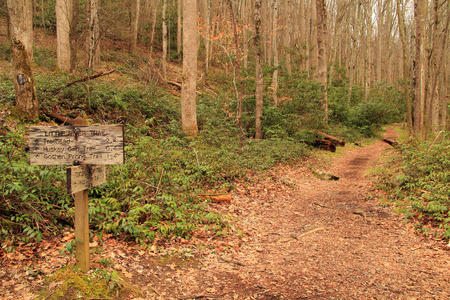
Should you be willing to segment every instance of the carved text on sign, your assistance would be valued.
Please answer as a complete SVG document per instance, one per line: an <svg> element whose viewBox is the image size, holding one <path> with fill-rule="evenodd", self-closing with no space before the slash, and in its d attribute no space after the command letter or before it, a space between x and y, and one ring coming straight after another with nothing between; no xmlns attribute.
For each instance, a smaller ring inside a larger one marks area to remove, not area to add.
<svg viewBox="0 0 450 300"><path fill-rule="evenodd" d="M123 129L123 125L83 125L79 126L34 126L30 127L30 165L65 165L82 164L105 165L115 165L124 163L124 152Z"/></svg>

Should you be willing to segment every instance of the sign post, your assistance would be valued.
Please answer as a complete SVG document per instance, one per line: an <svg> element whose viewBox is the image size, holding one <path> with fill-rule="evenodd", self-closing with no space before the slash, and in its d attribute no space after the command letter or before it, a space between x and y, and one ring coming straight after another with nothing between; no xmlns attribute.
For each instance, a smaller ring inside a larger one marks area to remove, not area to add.
<svg viewBox="0 0 450 300"><path fill-rule="evenodd" d="M76 266L85 273L89 271L90 266L89 259L89 220L88 189L102 184L106 181L104 165L116 165L124 163L124 156L123 125L76 125L72 126L30 126L30 165L73 165L67 168L67 189L70 194L74 194L75 206L75 235L76 257Z"/></svg>

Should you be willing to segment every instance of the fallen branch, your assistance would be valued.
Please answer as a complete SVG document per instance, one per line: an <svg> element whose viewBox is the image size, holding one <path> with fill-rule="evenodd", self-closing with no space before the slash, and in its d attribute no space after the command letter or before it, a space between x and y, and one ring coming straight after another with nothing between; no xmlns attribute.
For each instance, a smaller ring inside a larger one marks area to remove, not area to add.
<svg viewBox="0 0 450 300"><path fill-rule="evenodd" d="M104 76L114 73L117 70L115 69L105 72L101 73L99 73L92 75L87 76L69 83L53 91L53 95L55 95L59 93L64 89L65 89L71 86L79 83L84 82L98 78Z"/></svg>

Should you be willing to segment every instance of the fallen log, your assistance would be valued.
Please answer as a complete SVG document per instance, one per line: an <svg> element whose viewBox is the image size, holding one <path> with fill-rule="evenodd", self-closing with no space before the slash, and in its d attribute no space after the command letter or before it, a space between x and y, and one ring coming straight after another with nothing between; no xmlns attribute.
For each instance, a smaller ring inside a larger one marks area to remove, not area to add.
<svg viewBox="0 0 450 300"><path fill-rule="evenodd" d="M213 204L214 203L220 203L218 204L226 203L230 203L231 201L231 196L230 194L222 193L213 193L209 194L198 194L198 196L200 199L207 200L211 200Z"/></svg>
<svg viewBox="0 0 450 300"><path fill-rule="evenodd" d="M74 121L75 120L65 116L62 116L58 115L58 114L46 111L41 111L42 113L58 122L58 123L63 124L65 124L72 125Z"/></svg>
<svg viewBox="0 0 450 300"><path fill-rule="evenodd" d="M320 139L315 139L313 145L313 146L317 148L326 150L331 152L335 152L336 150L336 145L332 142L328 140Z"/></svg>
<svg viewBox="0 0 450 300"><path fill-rule="evenodd" d="M328 140L332 141L335 145L344 146L345 146L345 141L336 137L333 136L317 130L312 130L317 134L323 136L325 140Z"/></svg>
<svg viewBox="0 0 450 300"><path fill-rule="evenodd" d="M398 146L398 142L392 141L388 139L385 138L382 140L388 144L393 147L397 147Z"/></svg>

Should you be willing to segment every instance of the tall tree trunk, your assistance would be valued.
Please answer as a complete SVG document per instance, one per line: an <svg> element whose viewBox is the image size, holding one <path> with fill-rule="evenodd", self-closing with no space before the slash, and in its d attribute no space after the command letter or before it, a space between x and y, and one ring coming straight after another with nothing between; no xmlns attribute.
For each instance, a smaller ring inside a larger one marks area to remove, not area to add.
<svg viewBox="0 0 450 300"><path fill-rule="evenodd" d="M317 11L316 1L318 0L311 0L310 7L310 37L309 41L310 59L310 70L309 70L311 78L315 80L317 79L318 73L317 69L318 67L318 60L317 37L317 14L316 9Z"/></svg>
<svg viewBox="0 0 450 300"><path fill-rule="evenodd" d="M209 73L209 69L211 58L211 43L210 38L206 38L208 39L205 39L205 53L206 51L205 60L205 73L207 74ZM209 37L213 32L212 33L211 22L211 0L207 0L206 22L207 29L206 35Z"/></svg>
<svg viewBox="0 0 450 300"><path fill-rule="evenodd" d="M412 110L409 91L409 73L408 54L406 36L406 30L404 20L404 8L402 9L400 4L404 1L401 0L396 0L397 11L399 30L402 46L403 75L404 92L406 101L407 113L407 123L410 130L412 129Z"/></svg>
<svg viewBox="0 0 450 300"><path fill-rule="evenodd" d="M167 0L163 0L162 21L162 33L163 37L162 46L162 65L163 77L165 81L167 77L167 58L168 44L167 23L167 19L166 15L167 5Z"/></svg>
<svg viewBox="0 0 450 300"><path fill-rule="evenodd" d="M272 88L273 88L272 93L273 101L275 106L278 106L278 100L277 96L278 88L278 77L279 69L278 71L279 66L278 55L277 38L278 24L278 0L273 0L273 10L274 16L273 14L272 41L272 45L274 61L273 62L274 69L273 73Z"/></svg>
<svg viewBox="0 0 450 300"><path fill-rule="evenodd" d="M255 60L256 78L256 92L255 96L256 100L255 109L255 139L263 139L262 125L263 105L263 85L262 62L261 37L261 0L256 0L255 4L254 17L255 32L254 35Z"/></svg>
<svg viewBox="0 0 450 300"><path fill-rule="evenodd" d="M383 40L383 29L385 20L383 10L383 1L378 1L377 6L377 54L376 75L376 80L381 83L382 77L382 66L383 62L382 58Z"/></svg>
<svg viewBox="0 0 450 300"><path fill-rule="evenodd" d="M89 28L88 51L88 68L93 71L100 61L100 36L99 13L99 0L90 0L89 19Z"/></svg>
<svg viewBox="0 0 450 300"><path fill-rule="evenodd" d="M432 68L434 71L432 75L432 80L430 96L430 101L431 113L428 117L428 123L431 128L436 132L439 128L440 122L439 118L440 106L438 85L439 79L441 75L442 66L445 64L444 59L444 55L447 47L447 43L448 33L450 22L450 2L447 0L447 9L448 9L446 22L443 30L442 31L442 43L440 40L439 32L441 31L439 27L439 0L434 0L434 27L432 57Z"/></svg>
<svg viewBox="0 0 450 300"><path fill-rule="evenodd" d="M289 75L292 73L291 58L291 53L290 53L292 46L291 40L292 40L291 32L292 28L292 10L294 5L292 4L290 0L285 0L284 3L285 26L284 31L283 37L285 50L284 49L285 55L285 62L287 71Z"/></svg>
<svg viewBox="0 0 450 300"><path fill-rule="evenodd" d="M197 16L197 0L184 0L183 11L183 70L182 81L181 104L181 108L182 130L190 136L194 136L198 135L198 130L196 110L196 91L197 69L198 41Z"/></svg>
<svg viewBox="0 0 450 300"><path fill-rule="evenodd" d="M73 0L56 0L55 10L56 14L57 30L57 66L61 71L66 72L70 72L72 64L72 40L71 33L73 24L74 9L73 4Z"/></svg>
<svg viewBox="0 0 450 300"><path fill-rule="evenodd" d="M309 70L309 66L308 68L306 64L310 60L306 58L309 54L308 47L307 48L308 42L307 43L308 37L308 30L309 26L306 25L310 23L308 22L307 17L305 6L305 0L300 0L299 5L299 13L298 20L300 28L299 27L300 36L299 40L300 56L300 70Z"/></svg>
<svg viewBox="0 0 450 300"><path fill-rule="evenodd" d="M133 25L132 32L132 51L136 51L137 49L138 34L140 15L140 9L141 1L139 0L135 0L135 12Z"/></svg>
<svg viewBox="0 0 450 300"><path fill-rule="evenodd" d="M243 39L243 61L244 69L248 69L248 29L247 29L249 9L247 8L252 6L248 5L250 1L245 1L241 4L243 5L241 12L242 25Z"/></svg>
<svg viewBox="0 0 450 300"><path fill-rule="evenodd" d="M325 0L316 0L317 14L317 23L318 33L317 37L318 60L318 77L323 86L323 99L322 106L325 114L324 121L328 125L328 100L327 67L327 42L328 38L327 21L327 12Z"/></svg>
<svg viewBox="0 0 450 300"><path fill-rule="evenodd" d="M232 21L234 39L235 53L234 68L235 74L234 76L238 75L239 81L239 90L237 93L238 98L237 101L238 105L237 112L237 123L241 134L239 138L240 151L243 151L243 138L245 135L242 125L242 106L243 84L241 76L240 63L240 54L239 47L240 49L238 37L237 24L235 17L234 8L233 10L232 0L228 0L228 4L230 9Z"/></svg>
<svg viewBox="0 0 450 300"><path fill-rule="evenodd" d="M180 53L181 53L182 35L182 28L181 24L182 18L182 0L176 0L177 2L177 52Z"/></svg>
<svg viewBox="0 0 450 300"><path fill-rule="evenodd" d="M414 66L414 108L413 131L414 137L423 138L421 131L424 129L425 111L425 83L426 53L425 49L426 33L427 7L427 0L414 0L414 16L416 24L415 51Z"/></svg>
<svg viewBox="0 0 450 300"><path fill-rule="evenodd" d="M33 120L38 117L39 110L31 64L32 52L33 30L32 22L33 14L32 0L7 0L7 5L9 20L9 35L11 43L13 80L15 89L16 101L14 109L14 113L18 116L26 119Z"/></svg>

